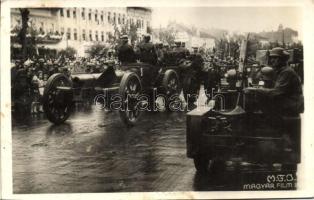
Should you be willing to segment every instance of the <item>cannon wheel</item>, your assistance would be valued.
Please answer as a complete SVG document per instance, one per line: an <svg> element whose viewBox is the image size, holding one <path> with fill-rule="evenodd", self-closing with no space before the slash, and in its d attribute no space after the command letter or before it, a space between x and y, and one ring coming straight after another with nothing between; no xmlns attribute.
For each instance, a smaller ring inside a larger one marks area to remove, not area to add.
<svg viewBox="0 0 314 200"><path fill-rule="evenodd" d="M127 72L127 73L123 75L122 79L120 84L119 93L121 96L123 101L122 106L123 109L119 111L120 117L122 121L126 124L131 126L135 125L135 124L140 116L140 111L138 107L138 101L137 97L141 94L142 88L141 83L139 78L135 73L131 72Z"/></svg>
<svg viewBox="0 0 314 200"><path fill-rule="evenodd" d="M58 73L53 75L48 79L48 80L46 85L44 89L43 100L43 108L46 115L49 121L53 122L55 124L60 124L64 122L69 117L73 101L72 102L73 99L72 92L68 93L71 95L64 96L65 94L57 90L58 85L59 86L63 86L72 88L72 81L67 77L63 74Z"/></svg>
<svg viewBox="0 0 314 200"><path fill-rule="evenodd" d="M199 96L200 85L197 83L199 82L195 76L194 74L186 74L183 79L183 92L184 98L186 102L188 105L193 104L197 99L198 94Z"/></svg>
<svg viewBox="0 0 314 200"><path fill-rule="evenodd" d="M180 93L180 86L179 79L177 73L173 70L170 69L165 72L162 82L162 88L163 86L165 97L168 99L165 99L165 107L167 111L171 110L170 107L172 101L177 101L179 100L172 95L179 95Z"/></svg>

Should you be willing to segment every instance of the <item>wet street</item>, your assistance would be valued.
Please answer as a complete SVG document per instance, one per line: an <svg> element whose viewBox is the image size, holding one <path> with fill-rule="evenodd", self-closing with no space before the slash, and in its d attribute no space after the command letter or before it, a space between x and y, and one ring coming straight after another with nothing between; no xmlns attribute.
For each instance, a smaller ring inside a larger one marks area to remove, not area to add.
<svg viewBox="0 0 314 200"><path fill-rule="evenodd" d="M197 174L192 159L186 158L185 121L185 112L169 113L165 112L153 113L143 113L141 120L135 127L127 128L122 124L117 112L104 112L93 107L92 109L77 111L68 119L66 123L58 126L52 124L43 117L33 118L27 122L13 124L12 140L13 144L13 193L65 193L118 192L182 191L208 191L231 190L243 190L244 184L259 183L266 183L266 175L277 174L276 170L271 171L262 167L239 166L229 165L225 172L205 175Z"/></svg>

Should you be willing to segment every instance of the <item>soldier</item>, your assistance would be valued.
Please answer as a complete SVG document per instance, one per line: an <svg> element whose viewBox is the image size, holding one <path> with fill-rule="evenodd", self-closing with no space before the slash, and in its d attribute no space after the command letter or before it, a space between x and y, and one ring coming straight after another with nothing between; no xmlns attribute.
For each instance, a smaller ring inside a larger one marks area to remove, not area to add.
<svg viewBox="0 0 314 200"><path fill-rule="evenodd" d="M176 63L179 64L183 62L187 57L187 52L186 52L187 50L184 46L183 48L183 43L181 42L175 42L176 47L174 49L174 54L176 58ZM185 42L184 45L185 47Z"/></svg>
<svg viewBox="0 0 314 200"><path fill-rule="evenodd" d="M153 65L156 65L157 61L157 52L155 47L150 40L151 39L150 35L144 35L143 41L139 44L140 55L139 56L141 62L149 63Z"/></svg>
<svg viewBox="0 0 314 200"><path fill-rule="evenodd" d="M164 53L163 48L164 48L162 43L157 43L156 46L158 61L159 65L162 65L164 62Z"/></svg>
<svg viewBox="0 0 314 200"><path fill-rule="evenodd" d="M297 115L304 111L304 101L303 96L302 85L299 77L296 73L291 67L287 66L287 62L289 57L289 53L282 48L278 47L272 49L269 56L270 62L276 73L276 77L274 81L274 88L247 88L243 91L246 93L250 93L254 92L258 94L264 98L267 98L269 103L266 110L272 113L270 114L283 116L292 115Z"/></svg>
<svg viewBox="0 0 314 200"><path fill-rule="evenodd" d="M23 65L18 70L16 74L15 80L13 84L13 96L16 115L17 113L21 120L22 119L30 114L31 110L32 96L33 96L32 91L31 79L32 77L30 73L29 74L30 68L30 64L32 64L28 61Z"/></svg>
<svg viewBox="0 0 314 200"><path fill-rule="evenodd" d="M121 43L118 47L117 49L118 53L118 58L121 63L131 63L136 61L136 59L134 51L131 45L128 44L128 39L127 35L122 35L120 39L121 39Z"/></svg>

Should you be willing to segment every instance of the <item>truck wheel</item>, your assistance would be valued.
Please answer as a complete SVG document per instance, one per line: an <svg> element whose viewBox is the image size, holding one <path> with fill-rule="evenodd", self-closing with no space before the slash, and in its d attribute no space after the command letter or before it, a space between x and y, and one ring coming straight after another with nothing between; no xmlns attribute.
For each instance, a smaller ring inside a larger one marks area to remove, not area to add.
<svg viewBox="0 0 314 200"><path fill-rule="evenodd" d="M72 88L72 81L67 77L63 74L59 73L52 75L48 80L44 89L43 100L43 109L49 121L50 121L55 124L60 124L67 120L67 119L70 115L71 110L73 103L73 94L71 90L66 92L60 90L56 87L65 87Z"/></svg>
<svg viewBox="0 0 314 200"><path fill-rule="evenodd" d="M128 72L123 75L120 85L119 90L119 94L121 95L122 101L122 108L119 112L121 120L127 125L134 126L138 120L140 116L140 112L138 103L138 98L142 91L142 88L141 83L139 77L134 73L132 72Z"/></svg>
<svg viewBox="0 0 314 200"><path fill-rule="evenodd" d="M173 70L170 69L165 72L162 82L162 86L164 90L165 91L163 91L166 98L165 101L165 107L167 111L171 111L172 110L171 107L172 102L178 102L178 98L175 95L179 96L180 92L180 86L179 79L177 73Z"/></svg>
<svg viewBox="0 0 314 200"><path fill-rule="evenodd" d="M204 157L200 156L196 156L195 158L194 156L194 164L197 171L197 172L202 173L208 172L209 166L209 158Z"/></svg>

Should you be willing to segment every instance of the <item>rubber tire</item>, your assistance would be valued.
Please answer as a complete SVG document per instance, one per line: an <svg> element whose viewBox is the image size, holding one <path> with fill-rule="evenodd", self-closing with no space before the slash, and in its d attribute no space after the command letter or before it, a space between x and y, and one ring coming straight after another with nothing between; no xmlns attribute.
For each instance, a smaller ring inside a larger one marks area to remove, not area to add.
<svg viewBox="0 0 314 200"><path fill-rule="evenodd" d="M196 79L195 75L186 75L183 80L183 81L182 85L184 98L187 104L188 102L189 106L190 104L194 104L197 99L193 98L187 99L187 96L188 94L193 95L199 95L200 87L200 85L196 83L199 82ZM192 84L194 85L191 85Z"/></svg>
<svg viewBox="0 0 314 200"><path fill-rule="evenodd" d="M47 101L48 103L48 91L53 87L53 83L60 78L63 78L67 80L71 88L72 88L72 84L73 85L71 80L63 74L59 73L55 73L57 74L54 74L48 79L44 89L43 100L43 109L46 116L49 121L57 125L62 123L67 120L71 113L71 111L68 112L63 119L54 118L56 117L51 113L49 111ZM69 108L70 110L72 106L72 105L70 103ZM70 101L72 102L72 98Z"/></svg>
<svg viewBox="0 0 314 200"><path fill-rule="evenodd" d="M173 111L170 109L170 105L172 101L169 100L169 96L170 97L175 94L179 95L181 91L180 90L180 86L179 79L177 74L174 70L170 69L167 69L165 73L162 80L162 87L164 91L163 92L167 99L165 101L165 105L166 111ZM169 80L169 78L173 73L176 78L178 84L177 87L177 91L174 93L167 95L167 87Z"/></svg>
<svg viewBox="0 0 314 200"><path fill-rule="evenodd" d="M123 76L121 80L119 90L119 94L122 96L124 96L125 87L126 87L129 80L134 77L138 80L140 87L140 91L142 91L142 87L140 79L136 73L132 72L126 72ZM126 124L128 126L134 126L137 122L139 118L139 117L134 121L130 121L126 114L126 112L120 110L119 113L120 118L124 124Z"/></svg>

